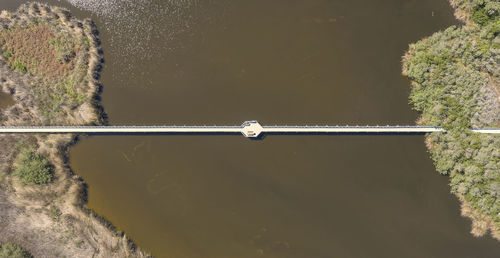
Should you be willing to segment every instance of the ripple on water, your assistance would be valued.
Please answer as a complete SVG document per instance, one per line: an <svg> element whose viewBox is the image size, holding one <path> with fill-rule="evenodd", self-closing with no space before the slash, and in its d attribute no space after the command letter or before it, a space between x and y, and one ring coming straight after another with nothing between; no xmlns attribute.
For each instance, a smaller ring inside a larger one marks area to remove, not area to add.
<svg viewBox="0 0 500 258"><path fill-rule="evenodd" d="M209 5L214 1L188 0L169 0L165 1L151 0L67 0L72 5L83 10L90 11L104 24L99 27L104 30L109 37L105 43L112 47L106 49L108 55L115 57L128 57L123 60L134 60L133 63L123 65L121 73L127 74L131 72L138 60L149 60L168 53L173 50L184 47L174 39L185 35L189 36L196 24L207 23L199 18L207 16L195 15L206 10L205 6ZM114 76L120 76L124 74L114 74Z"/></svg>

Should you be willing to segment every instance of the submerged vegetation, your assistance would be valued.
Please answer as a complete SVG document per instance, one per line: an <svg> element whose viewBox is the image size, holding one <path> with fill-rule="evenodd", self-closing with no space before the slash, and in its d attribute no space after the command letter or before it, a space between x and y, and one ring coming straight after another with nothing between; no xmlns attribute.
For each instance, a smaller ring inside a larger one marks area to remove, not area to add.
<svg viewBox="0 0 500 258"><path fill-rule="evenodd" d="M465 22L466 26L454 26L411 45L409 50L403 58L403 73L411 79L413 85L409 101L417 111L422 112L418 124L444 127L448 132L430 134L427 138L427 145L439 173L450 176L451 191L459 197L463 204L463 214L473 219L473 234L479 237L490 231L494 237L500 240L500 136L472 133L469 128L478 127L500 127L500 71L499 67L500 49L500 2L493 0L451 0L451 4L456 8L456 16Z"/></svg>
<svg viewBox="0 0 500 258"><path fill-rule="evenodd" d="M0 19L0 91L11 96L15 104L0 110L0 126L45 125L85 125L102 123L97 100L99 71L102 60L96 26L88 19L81 21L71 16L68 10L39 3L23 4L15 13L1 11ZM0 241L19 244L36 257L145 257L123 233L119 233L108 223L83 206L86 200L86 190L83 181L72 173L67 163L67 147L74 142L75 137L71 135L0 135ZM0 257L30 257L22 248L11 244L0 245Z"/></svg>

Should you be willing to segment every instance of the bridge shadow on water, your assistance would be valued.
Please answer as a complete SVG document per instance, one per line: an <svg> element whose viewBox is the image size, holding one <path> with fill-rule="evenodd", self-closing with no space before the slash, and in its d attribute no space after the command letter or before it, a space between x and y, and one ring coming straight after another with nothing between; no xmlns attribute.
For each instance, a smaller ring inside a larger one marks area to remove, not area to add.
<svg viewBox="0 0 500 258"><path fill-rule="evenodd" d="M261 133L258 137L248 138L250 140L260 141L265 139L266 137L275 135L276 136L312 136L316 135L333 136L401 136L418 136L425 135L428 133L418 132L284 132L270 132L272 133L266 132L268 133ZM94 136L102 136L106 135L117 136L166 136L170 135L175 136L238 136L245 137L239 132L108 132L101 132L97 133L85 133L85 135Z"/></svg>
<svg viewBox="0 0 500 258"><path fill-rule="evenodd" d="M235 136L233 135L244 136L239 132L186 132L93 132L91 133L85 133L83 134L91 136L98 135L96 136L103 135L118 135L128 136L126 135L135 136L144 136L155 135L159 136L164 135L164 136L169 135L175 135L179 136L186 135L184 136L195 135L204 135L208 136L213 135L218 135Z"/></svg>
<svg viewBox="0 0 500 258"><path fill-rule="evenodd" d="M420 136L425 135L428 133L420 132L381 132L383 133L377 132L304 132L288 132L284 133L280 132L278 133L263 133L256 138L250 138L253 140L264 140L268 136L274 136L272 135L281 136L307 136L324 135L329 136L327 135L334 136L378 136L376 135L383 136Z"/></svg>

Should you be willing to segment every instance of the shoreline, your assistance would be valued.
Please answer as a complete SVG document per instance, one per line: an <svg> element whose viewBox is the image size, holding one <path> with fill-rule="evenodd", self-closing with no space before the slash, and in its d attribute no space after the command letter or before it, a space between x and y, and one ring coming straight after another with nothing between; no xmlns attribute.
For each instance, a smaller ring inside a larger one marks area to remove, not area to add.
<svg viewBox="0 0 500 258"><path fill-rule="evenodd" d="M420 114L416 124L421 125L447 126L453 128L453 132L445 134L435 133L426 136L426 146L438 172L450 178L451 193L457 197L461 205L461 215L472 220L471 232L476 238L490 233L492 237L500 241L500 215L496 198L496 187L500 180L498 173L498 163L495 159L499 152L500 142L498 138L471 135L466 125L479 126L493 126L500 125L500 82L498 70L498 60L495 65L495 54L492 50L498 37L494 32L498 22L498 11L487 10L489 0L482 4L474 6L465 0L448 0L455 11L455 17L464 23L463 26L454 26L424 38L416 43L411 44L409 49L402 58L402 73L411 79L411 88L410 103ZM439 92L440 98L433 92Z"/></svg>
<svg viewBox="0 0 500 258"><path fill-rule="evenodd" d="M69 149L78 142L78 135L50 135L22 136L0 135L0 143L6 151L0 154L0 213L0 242L14 243L26 249L34 256L105 257L113 256L148 257L124 233L120 231L104 218L85 206L87 199L87 186L83 179L74 173L69 166ZM46 59L30 63L26 57L22 69L12 70L11 56L4 53L23 54L3 47L0 59L0 90L12 96L16 104L0 111L0 124L10 126L30 124L35 125L102 125L107 123L105 114L99 100L99 95L102 90L99 80L103 59L103 52L101 48L96 25L89 18L81 21L73 17L68 10L39 3L32 3L25 5L21 5L17 11L12 13L3 10L0 16L1 33L5 44L13 40L12 31L26 37L38 30L44 32L39 38L47 34L51 35L50 43L56 49L47 53L52 54L66 47L57 42L58 30L76 43L64 60L58 60L59 64L70 67L65 72L73 85L61 84L67 94L55 99L43 98L35 94L43 85L44 77L40 76L42 68L35 66ZM53 180L46 185L23 184L14 174L18 142L24 142L36 146L35 151L46 157L52 166ZM78 73L77 69L85 66L86 73ZM62 77L54 77L57 83ZM41 56L50 60L51 56ZM57 93L61 87L53 89ZM25 34L24 29L32 30Z"/></svg>

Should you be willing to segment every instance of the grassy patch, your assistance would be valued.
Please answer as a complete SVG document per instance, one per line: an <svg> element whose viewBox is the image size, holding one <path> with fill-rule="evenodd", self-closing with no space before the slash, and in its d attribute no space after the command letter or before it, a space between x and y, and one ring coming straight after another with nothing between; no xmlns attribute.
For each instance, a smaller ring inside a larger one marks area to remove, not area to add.
<svg viewBox="0 0 500 258"><path fill-rule="evenodd" d="M53 175L51 166L47 158L40 154L34 151L30 148L22 148L15 161L16 165L16 168L14 172L15 176L19 177L22 182L28 184L46 184L52 181Z"/></svg>
<svg viewBox="0 0 500 258"><path fill-rule="evenodd" d="M4 57L4 58L8 59L12 56L12 52L9 50L7 49L3 51L2 54Z"/></svg>
<svg viewBox="0 0 500 258"><path fill-rule="evenodd" d="M18 60L14 60L11 67L14 71L15 70L25 73L27 72L27 68L26 67L22 62L23 61Z"/></svg>
<svg viewBox="0 0 500 258"><path fill-rule="evenodd" d="M26 26L18 26L0 31L0 48L11 69L33 76L37 84L31 88L33 96L37 97L37 103L40 108L45 119L48 123L56 117L61 116L66 112L77 107L87 100L88 82L87 74L89 57L88 51L90 44L89 39L80 33L57 22L39 21Z"/></svg>
<svg viewBox="0 0 500 258"><path fill-rule="evenodd" d="M28 258L32 257L32 255L21 247L17 245L10 243L6 243L4 244L0 243L0 258Z"/></svg>
<svg viewBox="0 0 500 258"><path fill-rule="evenodd" d="M59 208L53 205L51 205L49 210L49 214L50 218L54 221L59 221L62 214Z"/></svg>
<svg viewBox="0 0 500 258"><path fill-rule="evenodd" d="M84 242L83 240L77 240L76 242L75 240L75 245L77 248L81 248Z"/></svg>

